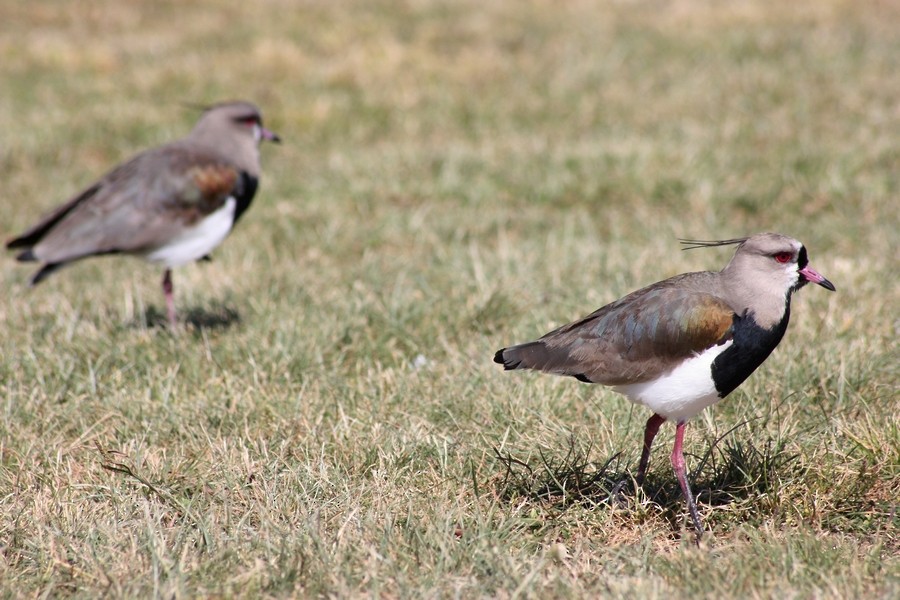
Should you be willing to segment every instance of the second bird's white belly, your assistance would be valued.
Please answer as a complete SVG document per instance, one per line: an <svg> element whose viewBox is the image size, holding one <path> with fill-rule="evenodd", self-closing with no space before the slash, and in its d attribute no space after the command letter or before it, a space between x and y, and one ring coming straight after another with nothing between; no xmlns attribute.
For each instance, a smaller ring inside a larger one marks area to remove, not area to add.
<svg viewBox="0 0 900 600"><path fill-rule="evenodd" d="M235 198L229 197L221 208L207 216L193 227L186 230L180 235L165 245L150 252L146 255L147 261L163 263L167 268L180 266L197 260L207 255L223 241L233 227L236 202Z"/></svg>
<svg viewBox="0 0 900 600"><path fill-rule="evenodd" d="M633 402L644 405L668 420L678 421L688 419L720 400L712 375L711 365L714 359L732 345L732 340L724 344L710 348L688 359L673 369L654 380L642 383L615 386L614 390L625 395Z"/></svg>

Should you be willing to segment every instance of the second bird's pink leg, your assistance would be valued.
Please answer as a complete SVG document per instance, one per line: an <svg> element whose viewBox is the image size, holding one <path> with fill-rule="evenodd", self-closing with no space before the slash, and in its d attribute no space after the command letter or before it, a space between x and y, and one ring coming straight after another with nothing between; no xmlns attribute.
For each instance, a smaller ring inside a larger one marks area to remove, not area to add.
<svg viewBox="0 0 900 600"><path fill-rule="evenodd" d="M162 286L165 297L168 318L171 329L175 329L177 324L175 304L174 302L173 285L171 275L171 269L166 269L162 283Z"/></svg>

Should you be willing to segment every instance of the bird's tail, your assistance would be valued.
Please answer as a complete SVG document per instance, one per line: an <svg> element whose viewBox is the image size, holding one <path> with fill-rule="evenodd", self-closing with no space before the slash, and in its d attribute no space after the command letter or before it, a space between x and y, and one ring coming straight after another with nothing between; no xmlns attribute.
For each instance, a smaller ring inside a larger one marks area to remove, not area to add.
<svg viewBox="0 0 900 600"><path fill-rule="evenodd" d="M580 381L588 383L594 383L584 372L583 365L577 362L573 362L567 351L563 349L549 347L545 341L538 340L498 350L494 357L494 362L502 364L506 370L529 369L560 375L574 377Z"/></svg>
<svg viewBox="0 0 900 600"><path fill-rule="evenodd" d="M528 369L544 370L550 361L551 356L544 342L540 341L534 341L502 349L497 351L494 357L494 362L503 365L505 370Z"/></svg>

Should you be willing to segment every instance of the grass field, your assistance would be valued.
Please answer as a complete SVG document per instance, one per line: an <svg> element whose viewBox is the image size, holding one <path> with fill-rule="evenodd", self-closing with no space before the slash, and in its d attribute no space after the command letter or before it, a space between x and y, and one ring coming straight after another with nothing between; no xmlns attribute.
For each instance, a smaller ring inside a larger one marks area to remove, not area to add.
<svg viewBox="0 0 900 600"><path fill-rule="evenodd" d="M165 328L159 269L129 258L102 258L77 264L29 290L31 266L0 259L0 597L606 597L895 598L900 596L900 357L897 340L900 323L900 5L893 1L530 1L200 2L0 0L0 237L6 240L130 153L184 134L197 116L187 105L240 97L256 101L286 144L263 147L264 175L257 201L212 260L175 271L175 285L185 327L175 336ZM505 373L490 360L500 346L526 341L643 285L683 271L722 268L731 249L680 251L677 238L730 238L768 230L790 234L807 244L812 264L838 286L835 295L810 285L796 296L789 334L768 362L728 399L691 422L685 445L702 516L712 533L696 548L669 460L674 427L663 426L645 487L620 505L607 502L609 483L634 472L647 411L602 388L530 373Z"/></svg>

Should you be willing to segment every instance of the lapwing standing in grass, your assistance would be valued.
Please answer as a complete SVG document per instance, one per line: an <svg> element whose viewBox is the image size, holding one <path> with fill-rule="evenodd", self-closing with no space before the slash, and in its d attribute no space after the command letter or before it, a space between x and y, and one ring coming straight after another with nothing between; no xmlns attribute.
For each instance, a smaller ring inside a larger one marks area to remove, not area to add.
<svg viewBox="0 0 900 600"><path fill-rule="evenodd" d="M652 441L665 420L676 422L676 435L671 461L699 539L703 527L687 479L682 447L686 421L727 396L761 365L780 342L789 323L791 294L811 281L833 292L835 286L809 266L806 248L796 239L773 233L764 233L745 238L717 241L682 240L687 248L738 245L733 258L722 271L686 273L652 284L603 307L584 318L561 327L534 341L499 350L493 360L508 369L529 369L570 376L584 382L606 385L654 411L645 426L643 448L635 480L641 486L648 466Z"/></svg>
<svg viewBox="0 0 900 600"><path fill-rule="evenodd" d="M176 320L171 269L205 257L222 242L252 201L258 186L260 174L259 145L263 140L279 143L280 137L264 127L259 109L252 103L238 101L216 104L206 109L191 132L180 140L141 153L116 167L86 189L50 213L22 235L7 242L7 249L23 249L16 259L46 263L30 280L34 286L62 266L85 257L118 253L136 255L165 266L163 283L169 323L174 329Z"/></svg>

